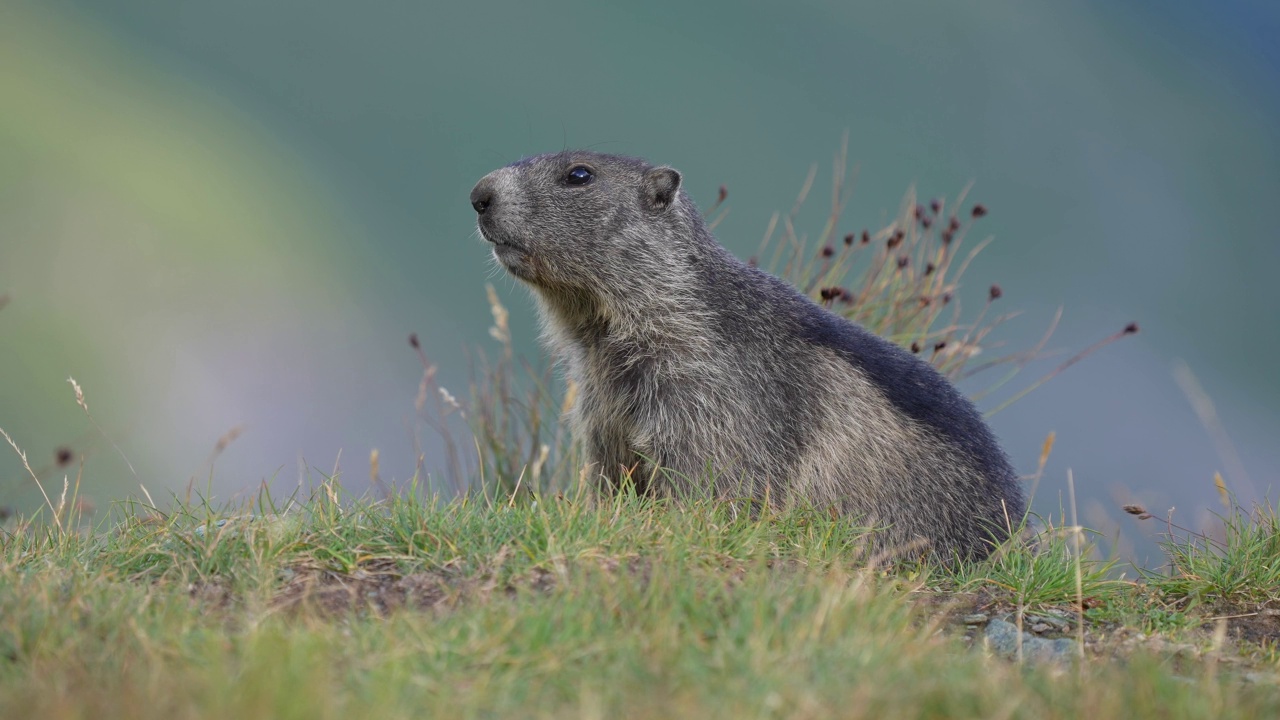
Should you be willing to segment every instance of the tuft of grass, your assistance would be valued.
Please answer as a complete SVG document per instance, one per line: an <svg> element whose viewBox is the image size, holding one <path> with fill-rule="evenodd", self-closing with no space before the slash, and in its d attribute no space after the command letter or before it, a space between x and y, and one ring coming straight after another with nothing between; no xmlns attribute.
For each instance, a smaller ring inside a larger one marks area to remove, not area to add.
<svg viewBox="0 0 1280 720"><path fill-rule="evenodd" d="M1045 528L1032 537L1027 538L1026 529L1000 544L986 560L960 565L944 572L957 588L967 590L980 588L997 592L1020 609L1035 609L1078 605L1083 598L1088 605L1105 604L1132 584L1116 577L1117 560L1096 560L1096 549L1090 545L1076 550L1072 536L1074 532L1088 533L1088 529L1071 527L1055 527L1049 522ZM1080 583L1077 587L1077 569Z"/></svg>
<svg viewBox="0 0 1280 720"><path fill-rule="evenodd" d="M1221 521L1221 537L1216 539L1207 534L1193 532L1167 521L1168 532L1160 543L1169 560L1166 572L1149 574L1148 581L1167 595L1191 602L1280 611L1280 520L1273 505L1258 505L1249 511L1232 501L1226 514L1218 516ZM1154 520L1153 516L1139 506L1127 506L1126 510L1144 520Z"/></svg>

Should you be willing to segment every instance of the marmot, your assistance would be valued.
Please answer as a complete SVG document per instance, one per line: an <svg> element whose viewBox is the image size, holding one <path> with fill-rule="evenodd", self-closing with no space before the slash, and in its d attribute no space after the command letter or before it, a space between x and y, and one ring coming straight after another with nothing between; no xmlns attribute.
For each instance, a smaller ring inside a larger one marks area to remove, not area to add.
<svg viewBox="0 0 1280 720"><path fill-rule="evenodd" d="M1022 519L1026 507L1017 475L975 407L929 364L888 341L818 305L782 281L737 259L716 241L681 186L680 172L637 159L578 150L526 158L484 176L469 194L481 231L500 265L532 288L541 313L548 345L579 389L570 425L601 477L614 487L629 478L641 492L675 496L709 487L720 497L832 507L885 529L875 535L877 547L887 549L926 545L943 560L983 558Z"/></svg>

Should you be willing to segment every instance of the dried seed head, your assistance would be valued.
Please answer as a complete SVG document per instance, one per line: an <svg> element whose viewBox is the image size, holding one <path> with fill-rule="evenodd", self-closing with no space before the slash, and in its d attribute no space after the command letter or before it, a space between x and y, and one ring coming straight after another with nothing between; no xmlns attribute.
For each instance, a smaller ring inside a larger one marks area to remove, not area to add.
<svg viewBox="0 0 1280 720"><path fill-rule="evenodd" d="M954 232L960 228L961 224L957 217L953 214L950 218L948 225L948 229Z"/></svg>
<svg viewBox="0 0 1280 720"><path fill-rule="evenodd" d="M748 266L754 268L758 266L758 259L754 256L750 256L747 262Z"/></svg>
<svg viewBox="0 0 1280 720"><path fill-rule="evenodd" d="M944 245L949 245L953 240L954 236L952 230L944 230L941 235L941 239Z"/></svg>
<svg viewBox="0 0 1280 720"><path fill-rule="evenodd" d="M868 230L864 229L861 235L860 242L865 245L869 243L871 238Z"/></svg>
<svg viewBox="0 0 1280 720"><path fill-rule="evenodd" d="M921 224L923 228L927 229L931 227L933 220L927 216L921 219Z"/></svg>
<svg viewBox="0 0 1280 720"><path fill-rule="evenodd" d="M905 236L901 230L897 230L885 243L890 250L901 244Z"/></svg>
<svg viewBox="0 0 1280 720"><path fill-rule="evenodd" d="M68 377L67 381L73 388L75 396L76 402L85 412L87 414L89 413L82 388L72 377Z"/></svg>
<svg viewBox="0 0 1280 720"><path fill-rule="evenodd" d="M943 294L942 299L944 305L949 303L952 299L952 294L949 292Z"/></svg>
<svg viewBox="0 0 1280 720"><path fill-rule="evenodd" d="M941 208L941 201L938 199L933 199L930 203L930 208L934 214L939 212Z"/></svg>
<svg viewBox="0 0 1280 720"><path fill-rule="evenodd" d="M1003 292L1001 288L998 284L992 284L989 290L989 299L994 300L998 299L1002 296Z"/></svg>
<svg viewBox="0 0 1280 720"><path fill-rule="evenodd" d="M914 209L914 216L917 221L923 220L926 216L926 211L924 206L920 204L917 204Z"/></svg>
<svg viewBox="0 0 1280 720"><path fill-rule="evenodd" d="M913 353L920 353L921 348L918 342L912 342L909 350Z"/></svg>
<svg viewBox="0 0 1280 720"><path fill-rule="evenodd" d="M215 445L214 453L221 453L233 442L241 435L244 429L243 425L238 425L231 428L229 431L219 438Z"/></svg>
<svg viewBox="0 0 1280 720"><path fill-rule="evenodd" d="M849 233L844 236L843 241L846 246L850 246L853 244L855 237L853 233Z"/></svg>
<svg viewBox="0 0 1280 720"><path fill-rule="evenodd" d="M907 267L909 263L909 257L904 255L897 258L897 265L900 270Z"/></svg>
<svg viewBox="0 0 1280 720"><path fill-rule="evenodd" d="M56 449L55 454L55 463L57 467L62 468L66 467L71 464L75 456L73 450L68 447L63 446Z"/></svg>
<svg viewBox="0 0 1280 720"><path fill-rule="evenodd" d="M419 339L416 333L411 333L409 336L409 343L411 347L415 349L419 349L420 347Z"/></svg>
<svg viewBox="0 0 1280 720"><path fill-rule="evenodd" d="M987 215L988 211L985 205L980 203L974 205L971 211L972 218L980 218Z"/></svg>
<svg viewBox="0 0 1280 720"><path fill-rule="evenodd" d="M847 289L843 289L840 296L840 300L846 304L853 304L855 296L852 292Z"/></svg>
<svg viewBox="0 0 1280 720"><path fill-rule="evenodd" d="M1139 327L1136 322L1132 322L1125 326L1123 333L1125 334L1135 334L1139 332Z"/></svg>
<svg viewBox="0 0 1280 720"><path fill-rule="evenodd" d="M933 347L934 352L939 352L947 347L947 341L938 341Z"/></svg>
<svg viewBox="0 0 1280 720"><path fill-rule="evenodd" d="M917 299L922 307L926 307L930 305L932 301L931 297L922 295Z"/></svg>
<svg viewBox="0 0 1280 720"><path fill-rule="evenodd" d="M933 262L927 262L924 273L927 276L933 273L936 268Z"/></svg>
<svg viewBox="0 0 1280 720"><path fill-rule="evenodd" d="M727 188L724 184L719 187L717 203L721 203L725 201L727 197Z"/></svg>
<svg viewBox="0 0 1280 720"><path fill-rule="evenodd" d="M437 390L444 404L454 409L460 409L461 406L453 395L444 387L438 387Z"/></svg>
<svg viewBox="0 0 1280 720"><path fill-rule="evenodd" d="M831 257L836 253L833 247L829 245L822 248L821 253L822 257L827 258Z"/></svg>
<svg viewBox="0 0 1280 720"><path fill-rule="evenodd" d="M1145 508L1139 505L1130 504L1122 506L1123 511L1129 514L1137 516L1141 520L1149 519L1155 517L1145 510Z"/></svg>

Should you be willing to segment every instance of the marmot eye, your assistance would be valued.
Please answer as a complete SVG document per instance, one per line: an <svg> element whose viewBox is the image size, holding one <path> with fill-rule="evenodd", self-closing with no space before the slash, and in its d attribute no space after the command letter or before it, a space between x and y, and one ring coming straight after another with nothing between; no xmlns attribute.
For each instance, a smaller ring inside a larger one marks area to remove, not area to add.
<svg viewBox="0 0 1280 720"><path fill-rule="evenodd" d="M578 186L588 184L593 178L593 174L589 167L579 165L574 167L569 170L565 177L565 182L569 185Z"/></svg>

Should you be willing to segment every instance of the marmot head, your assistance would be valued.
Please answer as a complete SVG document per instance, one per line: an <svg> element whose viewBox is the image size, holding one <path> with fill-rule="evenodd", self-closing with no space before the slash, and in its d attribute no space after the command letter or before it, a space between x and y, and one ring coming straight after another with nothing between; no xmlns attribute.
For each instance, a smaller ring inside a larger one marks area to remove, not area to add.
<svg viewBox="0 0 1280 720"><path fill-rule="evenodd" d="M680 191L681 175L670 167L655 167L639 159L579 151L534 156L494 171L481 179L471 192L470 201L478 216L478 226L483 237L493 244L493 255L510 273L539 289L603 293L611 289L638 290L677 258L687 256L691 204Z"/></svg>

